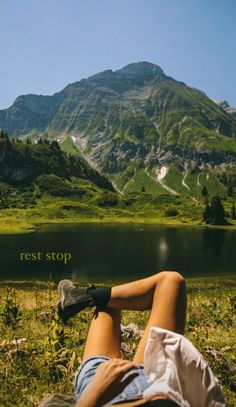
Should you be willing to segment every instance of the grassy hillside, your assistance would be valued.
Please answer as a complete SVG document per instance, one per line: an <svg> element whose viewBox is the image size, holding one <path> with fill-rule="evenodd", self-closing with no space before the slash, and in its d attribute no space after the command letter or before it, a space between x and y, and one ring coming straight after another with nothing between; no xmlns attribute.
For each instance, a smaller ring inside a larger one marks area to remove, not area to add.
<svg viewBox="0 0 236 407"><path fill-rule="evenodd" d="M60 143L60 148L68 154L74 155L82 157L81 154L78 149L75 145L71 137L69 136L68 136L61 142Z"/></svg>
<svg viewBox="0 0 236 407"><path fill-rule="evenodd" d="M123 195L107 191L107 192L88 181L72 178L69 183L60 179L60 184L58 184L58 180L50 176L46 178L39 178L39 182L31 191L31 187L27 188L8 191L8 195L7 208L0 208L0 221L1 233L16 233L35 230L36 226L45 223L86 222L133 222L182 225L205 225L202 218L204 207L204 200L201 196L197 202L187 197L180 197L172 196L167 193L156 195L144 192L128 192ZM234 197L228 197L222 201L230 223L226 228L236 227L236 221L231 219L231 210ZM6 187L0 184L0 189Z"/></svg>
<svg viewBox="0 0 236 407"><path fill-rule="evenodd" d="M44 175L49 174L69 180L73 176L83 179L87 179L102 187L113 190L112 186L106 178L102 176L90 166L83 158L78 155L68 155L62 151L59 145L56 141L50 142L47 140L43 141L40 139L38 143L32 144L30 140L23 144L20 140L14 141L10 141L8 135L1 131L0 134L0 154L1 168L0 181L10 186L28 186L36 181L37 177Z"/></svg>

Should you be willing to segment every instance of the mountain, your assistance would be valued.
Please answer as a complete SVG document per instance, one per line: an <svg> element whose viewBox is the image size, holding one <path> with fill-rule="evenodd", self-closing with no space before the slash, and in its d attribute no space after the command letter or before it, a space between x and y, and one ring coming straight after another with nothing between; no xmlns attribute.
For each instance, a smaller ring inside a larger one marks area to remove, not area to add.
<svg viewBox="0 0 236 407"><path fill-rule="evenodd" d="M147 62L131 63L118 71L107 70L69 85L60 92L52 96L27 95L18 97L12 106L0 112L0 127L7 131L11 137L58 140L62 148L85 158L95 168L110 179L117 190L123 193L142 189L153 194L168 193L175 195L184 194L195 199L201 192L202 187L206 186L210 192L225 193L228 187L236 187L236 119L206 96L203 92L193 88L166 75L159 66Z"/></svg>
<svg viewBox="0 0 236 407"><path fill-rule="evenodd" d="M236 118L236 108L230 106L228 102L226 101L228 100L213 100L216 104L222 108L228 113L234 117Z"/></svg>

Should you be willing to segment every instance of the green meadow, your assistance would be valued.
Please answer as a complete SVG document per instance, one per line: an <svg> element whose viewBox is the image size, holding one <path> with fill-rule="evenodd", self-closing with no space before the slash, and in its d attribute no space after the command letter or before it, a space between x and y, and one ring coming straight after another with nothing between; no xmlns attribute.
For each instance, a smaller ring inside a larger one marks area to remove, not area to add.
<svg viewBox="0 0 236 407"><path fill-rule="evenodd" d="M123 222L169 224L182 225L205 225L202 216L205 206L203 197L199 196L197 200L193 200L190 196L172 196L167 193L153 195L149 193L136 191L120 194L110 191L105 191L87 180L81 180L74 178L69 182L61 179L57 180L55 176L42 178L41 190L38 184L34 186L20 188L9 191L8 208L0 208L0 233L14 233L33 232L40 224L51 223L96 222ZM230 216L232 205L234 201L233 197L222 197L222 202L228 218L229 224L223 227L235 228L236 222Z"/></svg>
<svg viewBox="0 0 236 407"><path fill-rule="evenodd" d="M7 407L17 406L22 407L30 407L37 406L40 401L54 393L74 394L73 381L74 375L81 361L89 324L93 314L93 310L84 310L64 326L57 319L54 309L57 299L57 291L53 282L21 281L2 281L0 291L0 330L1 334L0 345L0 405ZM235 358L235 318L236 280L234 276L224 277L187 279L188 295L188 306L186 335L201 352L210 365L214 373L218 378L229 407L234 407L236 385ZM124 311L122 315L122 323L126 325L133 322L142 330L145 326L150 312ZM132 359L138 344L139 335L132 335L128 338L121 337L122 345L122 356L127 359Z"/></svg>

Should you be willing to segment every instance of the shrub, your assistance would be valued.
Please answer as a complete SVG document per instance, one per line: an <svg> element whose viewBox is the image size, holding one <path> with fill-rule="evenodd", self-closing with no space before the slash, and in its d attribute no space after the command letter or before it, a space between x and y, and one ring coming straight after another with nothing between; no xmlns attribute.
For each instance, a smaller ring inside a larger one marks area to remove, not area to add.
<svg viewBox="0 0 236 407"><path fill-rule="evenodd" d="M57 196L66 196L71 195L75 192L73 188L69 182L64 179L52 174L48 174L50 175L42 175L37 178L37 183L42 192L47 192L52 195Z"/></svg>
<svg viewBox="0 0 236 407"><path fill-rule="evenodd" d="M116 206L118 203L118 199L116 195L112 193L105 193L104 195L98 198L97 199L97 204L102 207L111 206Z"/></svg>
<svg viewBox="0 0 236 407"><path fill-rule="evenodd" d="M166 209L164 213L166 217L173 217L178 215L179 214L178 210L174 209Z"/></svg>
<svg viewBox="0 0 236 407"><path fill-rule="evenodd" d="M0 314L5 325L15 328L20 319L20 316L19 307L16 301L16 295L15 290L8 288L7 288L6 292L6 296L3 300L3 304L0 309Z"/></svg>
<svg viewBox="0 0 236 407"><path fill-rule="evenodd" d="M133 198L127 198L122 201L124 202L126 206L130 206L134 204L135 203L135 199Z"/></svg>

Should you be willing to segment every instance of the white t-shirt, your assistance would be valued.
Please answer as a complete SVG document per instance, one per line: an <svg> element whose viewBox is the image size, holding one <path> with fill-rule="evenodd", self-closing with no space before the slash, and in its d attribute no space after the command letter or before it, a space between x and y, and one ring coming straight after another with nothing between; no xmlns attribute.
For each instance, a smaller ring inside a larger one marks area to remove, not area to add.
<svg viewBox="0 0 236 407"><path fill-rule="evenodd" d="M143 396L148 397L160 394L175 402L182 407L225 407L226 403L218 385L218 381L213 374L203 357L193 345L192 343L183 336L171 331L155 327L151 327L146 346L144 358L144 366L146 378L150 386L144 391Z"/></svg>

